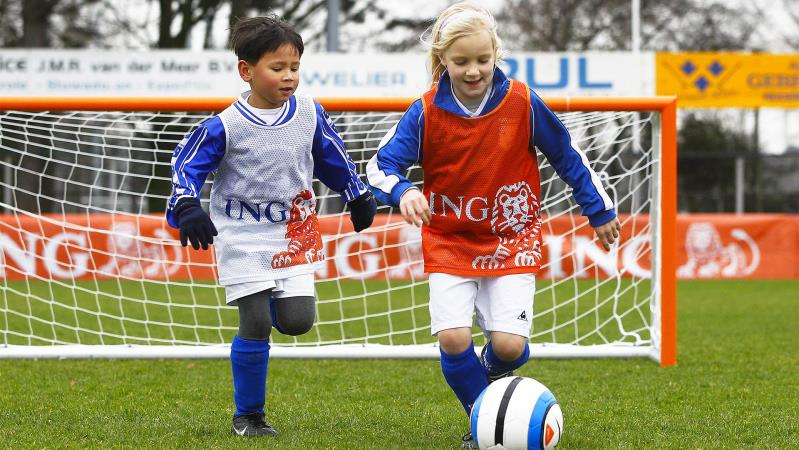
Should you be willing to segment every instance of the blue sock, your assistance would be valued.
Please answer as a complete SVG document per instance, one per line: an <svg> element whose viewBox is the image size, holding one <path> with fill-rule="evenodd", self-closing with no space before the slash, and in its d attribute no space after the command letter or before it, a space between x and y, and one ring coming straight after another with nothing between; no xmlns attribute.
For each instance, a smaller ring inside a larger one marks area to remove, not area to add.
<svg viewBox="0 0 799 450"><path fill-rule="evenodd" d="M441 349L441 364L444 377L462 404L467 414L470 414L472 406L480 394L488 385L488 381L483 368L478 357L475 353L473 343L471 343L468 349L462 353L453 355L449 355Z"/></svg>
<svg viewBox="0 0 799 450"><path fill-rule="evenodd" d="M495 354L491 342L488 342L486 351L485 351L483 363L488 376L494 376L503 374L520 367L528 361L529 357L529 346L525 343L524 349L521 355L516 359L512 361L503 361Z"/></svg>
<svg viewBox="0 0 799 450"><path fill-rule="evenodd" d="M230 354L234 386L234 399L236 408L235 417L254 413L263 413L266 395L266 389L267 369L270 345L268 340L247 340L235 335Z"/></svg>

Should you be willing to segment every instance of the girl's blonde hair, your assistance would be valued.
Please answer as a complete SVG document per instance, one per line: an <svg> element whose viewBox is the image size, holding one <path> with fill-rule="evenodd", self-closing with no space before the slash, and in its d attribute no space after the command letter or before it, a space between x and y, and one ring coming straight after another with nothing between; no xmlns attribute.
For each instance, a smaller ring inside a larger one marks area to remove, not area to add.
<svg viewBox="0 0 799 450"><path fill-rule="evenodd" d="M452 5L442 12L434 23L428 36L423 35L421 39L430 48L429 59L432 78L432 83L437 83L446 68L442 62L442 55L452 44L458 38L480 32L484 30L489 32L494 50L495 64L501 60L503 53L501 49L501 41L497 34L495 20L489 11L477 3L470 1L464 1Z"/></svg>

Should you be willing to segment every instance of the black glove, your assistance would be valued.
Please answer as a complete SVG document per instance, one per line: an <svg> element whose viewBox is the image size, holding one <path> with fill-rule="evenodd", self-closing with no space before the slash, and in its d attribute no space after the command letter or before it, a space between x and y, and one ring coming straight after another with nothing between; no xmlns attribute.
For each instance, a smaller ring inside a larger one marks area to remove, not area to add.
<svg viewBox="0 0 799 450"><path fill-rule="evenodd" d="M209 244L213 244L213 239L218 233L210 218L201 207L198 199L191 197L184 197L178 201L174 209L180 230L180 240L183 247L187 246L189 240L196 251L202 246L204 250L208 249Z"/></svg>
<svg viewBox="0 0 799 450"><path fill-rule="evenodd" d="M368 191L348 203L350 210L350 218L356 232L359 232L367 228L372 224L377 208L376 200L371 192Z"/></svg>

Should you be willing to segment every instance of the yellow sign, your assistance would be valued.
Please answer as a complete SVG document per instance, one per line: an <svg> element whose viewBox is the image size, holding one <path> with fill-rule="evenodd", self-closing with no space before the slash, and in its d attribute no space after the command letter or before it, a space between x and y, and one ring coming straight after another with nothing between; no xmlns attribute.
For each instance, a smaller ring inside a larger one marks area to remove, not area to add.
<svg viewBox="0 0 799 450"><path fill-rule="evenodd" d="M728 53L656 53L656 95L677 95L679 107L774 107L795 108L799 107L799 54L784 55Z"/></svg>

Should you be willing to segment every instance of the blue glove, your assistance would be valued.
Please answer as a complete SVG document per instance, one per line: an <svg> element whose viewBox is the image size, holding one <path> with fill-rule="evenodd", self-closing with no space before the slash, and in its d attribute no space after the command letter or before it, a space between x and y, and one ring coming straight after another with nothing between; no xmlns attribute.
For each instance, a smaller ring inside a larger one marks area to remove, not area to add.
<svg viewBox="0 0 799 450"><path fill-rule="evenodd" d="M371 192L367 191L347 204L350 209L350 218L356 232L359 232L367 228L372 224L377 208L376 200Z"/></svg>
<svg viewBox="0 0 799 450"><path fill-rule="evenodd" d="M184 197L177 202L174 209L180 230L180 241L183 247L187 246L189 241L194 249L198 250L201 245L204 250L207 250L209 245L213 243L213 239L218 233L210 218L201 207L198 199L191 197Z"/></svg>

